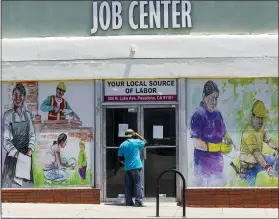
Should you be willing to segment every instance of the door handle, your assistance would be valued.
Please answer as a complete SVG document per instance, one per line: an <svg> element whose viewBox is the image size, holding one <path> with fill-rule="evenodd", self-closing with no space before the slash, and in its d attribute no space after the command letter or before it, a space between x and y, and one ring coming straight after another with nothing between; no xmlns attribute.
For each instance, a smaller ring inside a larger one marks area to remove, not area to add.
<svg viewBox="0 0 279 219"><path fill-rule="evenodd" d="M146 149L146 147L144 147L143 152L144 156L144 160L148 159L147 158Z"/></svg>

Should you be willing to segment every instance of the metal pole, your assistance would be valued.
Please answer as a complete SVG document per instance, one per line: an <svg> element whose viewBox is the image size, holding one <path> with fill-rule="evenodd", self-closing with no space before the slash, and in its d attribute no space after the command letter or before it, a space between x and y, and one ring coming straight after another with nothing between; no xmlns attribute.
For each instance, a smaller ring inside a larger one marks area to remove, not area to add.
<svg viewBox="0 0 279 219"><path fill-rule="evenodd" d="M182 198L183 208L183 217L185 217L186 213L186 209L185 211L186 205L185 201L186 197L185 199L186 193L185 195L186 191L186 190L185 186L186 188L185 181L185 180L182 174L181 173L181 177L183 181L183 194Z"/></svg>
<svg viewBox="0 0 279 219"><path fill-rule="evenodd" d="M157 187L156 202L156 217L159 217L159 191L160 185L158 180L157 182Z"/></svg>
<svg viewBox="0 0 279 219"><path fill-rule="evenodd" d="M181 172L180 172L175 169L167 169L161 173L157 179L157 186L156 203L156 217L159 217L159 196L160 188L160 184L159 182L161 177L167 172L174 172L180 176L183 182L183 194L182 198L183 210L183 217L187 216L186 215L186 182L184 177Z"/></svg>

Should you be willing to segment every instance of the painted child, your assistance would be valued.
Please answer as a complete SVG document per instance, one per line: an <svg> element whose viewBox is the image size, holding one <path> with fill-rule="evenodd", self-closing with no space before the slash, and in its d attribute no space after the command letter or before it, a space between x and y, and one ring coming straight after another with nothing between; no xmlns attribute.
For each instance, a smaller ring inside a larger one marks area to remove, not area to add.
<svg viewBox="0 0 279 219"><path fill-rule="evenodd" d="M84 141L80 141L79 146L80 146L80 150L78 158L78 166L79 174L81 178L81 184L82 182L83 184L86 179L86 173L87 163L87 159L85 149L85 143Z"/></svg>

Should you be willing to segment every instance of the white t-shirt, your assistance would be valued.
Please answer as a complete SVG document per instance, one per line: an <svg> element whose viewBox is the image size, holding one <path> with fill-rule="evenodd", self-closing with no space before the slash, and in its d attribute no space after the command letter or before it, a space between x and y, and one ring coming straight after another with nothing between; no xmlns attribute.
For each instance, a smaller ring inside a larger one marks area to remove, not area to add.
<svg viewBox="0 0 279 219"><path fill-rule="evenodd" d="M44 166L44 170L50 170L58 167L55 166L57 166L56 163L57 163L56 160L56 152L60 152L61 148L58 144L54 144L54 146L53 144L47 153L46 158L46 162Z"/></svg>

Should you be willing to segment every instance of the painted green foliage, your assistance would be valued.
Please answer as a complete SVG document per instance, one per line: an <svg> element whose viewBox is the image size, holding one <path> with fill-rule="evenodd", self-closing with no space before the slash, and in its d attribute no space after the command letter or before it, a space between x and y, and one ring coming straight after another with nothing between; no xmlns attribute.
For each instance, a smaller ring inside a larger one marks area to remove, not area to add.
<svg viewBox="0 0 279 219"><path fill-rule="evenodd" d="M91 136L93 136L92 128L93 120L88 119L91 114L94 107L93 104L88 104L87 107L82 106L83 100L79 98L79 94L75 97L77 88L81 93L88 93L92 92L93 84L89 82L49 82L28 81L16 82L3 83L3 91L2 95L3 103L2 121L3 119L2 140L2 188L25 188L40 187L67 186L90 186L91 182L91 160L90 158L93 141ZM69 105L69 104L75 108L75 112Z"/></svg>
<svg viewBox="0 0 279 219"><path fill-rule="evenodd" d="M267 98L269 97L271 102L270 106L267 110L268 112L268 116L266 119L266 125L269 130L274 130L278 129L278 115L277 117L278 109L278 78L274 78L270 79L261 79L263 80L255 79L230 79L224 84L224 88L228 84L233 86L234 94L233 100L237 103L241 104L239 108L235 113L237 127L237 131L242 131L247 124L250 117L248 116L255 101L259 94ZM240 96L237 88L241 88L242 92Z"/></svg>
<svg viewBox="0 0 279 219"><path fill-rule="evenodd" d="M250 121L251 111L253 105L256 99L261 99L266 103L271 102L267 107L267 117L265 120L265 126L269 134L274 141L278 144L278 78L273 78L271 79L231 79L226 82L223 87L225 88L230 85L233 86L234 95L233 96L233 100L235 104L239 105L238 109L234 113L236 129L235 132L238 133L242 133L245 128ZM278 186L278 178L269 178L265 172L261 172L257 174L256 186ZM231 171L232 178L230 182L230 186L247 186L249 185L237 179L237 177L234 171ZM264 143L263 154L273 154L273 150ZM239 157L237 156L234 161L234 163L239 164ZM221 104L227 102L226 98ZM238 134L237 134L238 138L242 137ZM238 92L241 90L243 92Z"/></svg>
<svg viewBox="0 0 279 219"><path fill-rule="evenodd" d="M32 159L33 165L33 167L34 187L39 188L49 187L62 186L82 186L81 182L80 184L81 179L77 169L75 170L74 171L67 180L61 183L62 182L53 182L50 184L46 183L46 180L44 175L43 166L39 164L39 163L36 159L36 158L38 155L40 150L39 147L36 147L36 149L34 153L34 158ZM90 182L92 172L90 168L88 168L86 172L86 175L87 177L83 184L83 185L87 186L90 185L91 181Z"/></svg>
<svg viewBox="0 0 279 219"><path fill-rule="evenodd" d="M233 161L236 167L240 168L240 147L242 143L242 137L245 130L251 122L252 108L256 100L262 101L264 104L267 116L264 120L264 127L271 139L278 145L278 78L263 78L261 79L253 78L245 79L211 79L217 86L219 90L217 105L217 109L221 114L228 133L238 150L233 149L229 154L225 155L223 153L224 162L223 173L225 177L225 181L222 185L225 187L248 187L249 185L241 180L229 163ZM187 101L187 125L191 126L191 118L198 108L203 98L202 94L205 85L209 80L203 79L205 80L189 80L187 87L187 96L190 97ZM191 186L199 186L195 175L193 162L194 152L194 143L189 133L188 143L190 143L188 149L189 159L190 161L188 166L191 171L187 171ZM265 171L261 171L256 174L256 181L255 186L266 187L271 187L278 186L278 177L269 177ZM274 155L274 151L268 144L264 143L262 153L264 155ZM200 177L198 180L204 180L204 185L213 186L216 184L207 181L207 178Z"/></svg>
<svg viewBox="0 0 279 219"><path fill-rule="evenodd" d="M66 173L67 171L67 178L64 180L47 180L45 175L44 168L45 162L47 162L46 155L47 151L48 151L52 144L51 140L45 137L41 137L45 135L45 134L41 135L38 135L37 143L35 152L34 152L32 161L34 166L33 171L34 182L34 186L40 188L46 187L65 186L89 186L91 183L91 176L92 172L90 166L91 165L87 165L86 174L85 173L86 179L83 181L79 172L79 168L76 164L73 170L67 168ZM67 141L67 145L64 150L68 151L61 151L59 156L67 158L71 157L78 161L79 145L79 140L68 138ZM87 152L89 152L88 148L91 143L87 141ZM87 162L90 161L88 155L87 156ZM86 153L89 154L91 153Z"/></svg>

